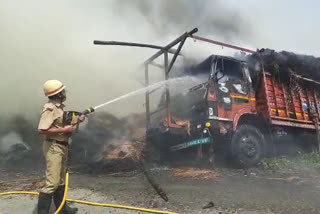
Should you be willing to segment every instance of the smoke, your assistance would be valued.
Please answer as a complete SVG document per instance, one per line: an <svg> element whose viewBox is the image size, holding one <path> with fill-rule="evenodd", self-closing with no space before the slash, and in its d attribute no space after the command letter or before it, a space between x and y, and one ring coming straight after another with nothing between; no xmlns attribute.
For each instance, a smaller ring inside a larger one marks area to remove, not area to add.
<svg viewBox="0 0 320 214"><path fill-rule="evenodd" d="M273 70L277 72L287 72L291 71L301 75L305 77L313 79L319 81L320 79L320 58L308 55L296 54L292 52L285 51L277 52L273 50L269 49L261 49L258 54L252 55L256 58L260 57L264 61L265 66L270 67L271 71Z"/></svg>
<svg viewBox="0 0 320 214"><path fill-rule="evenodd" d="M119 118L109 113L105 112L100 112L94 117L90 117L88 122L85 126L85 128L74 136L73 139L76 143L72 145L73 156L72 160L77 162L81 161L84 162L99 161L105 158L105 154L107 154L111 152L115 149L119 147L125 142L129 143L137 141L143 141L146 126L144 114L131 114L124 118Z"/></svg>
<svg viewBox="0 0 320 214"><path fill-rule="evenodd" d="M42 84L49 79L59 79L67 85L68 100L67 105L70 109L81 110L89 106L93 106L142 86L135 80L135 72L141 62L154 52L154 50L105 46L94 46L92 43L94 39L107 40L118 40L142 42L149 42L157 44L164 44L184 32L195 27L199 27L202 34L214 34L224 38L243 38L249 35L248 24L235 11L223 6L222 2L218 1L159 1L155 2L136 0L117 1L113 0L105 1L64 1L60 0L51 2L36 0L25 2L14 0L5 0L0 2L0 24L2 31L0 36L1 58L0 68L2 76L2 80L0 84L0 96L6 105L1 105L0 112L11 113L38 114L42 105L46 100L42 93ZM124 114L128 111L125 107L134 100L128 100L105 109L114 113ZM142 110L142 99L136 102L135 109Z"/></svg>
<svg viewBox="0 0 320 214"><path fill-rule="evenodd" d="M1 138L0 143L0 152L2 155L3 156L9 153L14 153L16 149L21 150L29 150L29 148L26 144L22 139L20 135L15 132L9 132L8 134Z"/></svg>
<svg viewBox="0 0 320 214"><path fill-rule="evenodd" d="M80 111L90 106L95 106L141 87L137 73L143 74L139 67L144 60L156 51L155 50L112 46L93 46L93 40L115 40L148 43L164 45L186 31L198 27L202 35L214 35L226 40L243 39L250 36L250 24L232 9L227 7L222 1L170 1L159 1L125 0L101 0L93 1L75 0L65 1L61 0L53 1L29 0L31 1L3 0L0 3L0 25L1 29L0 40L0 69L1 73L0 90L2 121L10 121L10 125L4 122L1 126L0 138L12 130L16 131L31 149L40 152L41 148L38 144L40 140L36 133L36 128L42 106L46 101L42 89L43 83L49 79L60 79L67 87L67 110L76 110ZM104 107L105 111L122 116L132 112L141 112L144 108L144 96L135 96ZM106 136L101 133L95 133L93 127L87 137L88 142L95 134L103 136L97 142L102 138L111 139L119 134L108 134L109 126L105 132ZM152 70L150 75L159 78L161 72ZM126 125L120 125L116 131L120 132Z"/></svg>
<svg viewBox="0 0 320 214"><path fill-rule="evenodd" d="M252 36L252 32L250 22L242 17L238 11L227 6L224 2L217 0L205 0L201 1L183 0L174 0L176 1L166 0L157 1L141 0L136 1L128 0L116 1L115 8L122 16L133 10L138 12L143 15L153 31L158 35L164 37L171 34L179 34L195 27L199 28L202 35L214 35L220 37L221 39L230 41L236 38L239 40Z"/></svg>
<svg viewBox="0 0 320 214"><path fill-rule="evenodd" d="M24 163L26 162L26 158L30 158L31 151L29 146L28 146L26 142L24 142L21 136L21 135L14 131L10 131L9 133L3 136L0 140L0 155L1 153L0 160L0 165L4 164L9 165L15 165L19 163Z"/></svg>

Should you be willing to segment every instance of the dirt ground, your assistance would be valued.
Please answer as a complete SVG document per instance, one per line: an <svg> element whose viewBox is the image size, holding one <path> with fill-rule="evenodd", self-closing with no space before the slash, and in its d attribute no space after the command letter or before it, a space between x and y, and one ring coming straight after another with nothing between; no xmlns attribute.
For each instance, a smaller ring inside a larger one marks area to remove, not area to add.
<svg viewBox="0 0 320 214"><path fill-rule="evenodd" d="M277 213L308 214L319 213L320 184L319 177L316 172L307 170L296 172L279 172L263 171L256 168L247 171L222 167L214 170L215 176L202 179L201 175L191 178L173 174L172 168L164 167L158 168L154 167L150 170L157 180L168 195L169 201L165 202L155 193L143 175L138 170L127 172L95 174L72 172L70 179L71 186L68 198L86 200L95 202L110 203L150 208L160 210L167 210L180 213L196 214L217 213L225 214L230 213L246 213L256 214ZM0 192L15 190L25 190L38 191L34 182L42 176L42 171L12 170L1 168L0 173ZM33 196L21 195L17 196L0 196L0 213L5 214L25 214L33 212L37 202L37 198ZM79 214L94 213L144 213L139 212L91 206L78 204L73 204L79 208ZM202 209L208 202L213 202L214 208Z"/></svg>

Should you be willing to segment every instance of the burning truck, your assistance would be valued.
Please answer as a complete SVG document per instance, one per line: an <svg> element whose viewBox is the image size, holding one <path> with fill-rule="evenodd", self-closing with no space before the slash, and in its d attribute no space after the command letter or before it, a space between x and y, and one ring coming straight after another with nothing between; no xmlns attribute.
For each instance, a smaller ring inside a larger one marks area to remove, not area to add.
<svg viewBox="0 0 320 214"><path fill-rule="evenodd" d="M147 129L146 138L148 144L153 146L163 154L175 156L179 153L185 154L190 150L201 160L208 160L209 164L214 164L214 154L222 149L231 155L234 161L244 168L257 164L266 155L276 153L276 145L283 140L288 142L289 136L298 139L308 139L301 142L310 145L305 148L319 148L320 88L320 59L310 56L302 56L287 52L278 53L272 50L264 49L255 51L193 35L199 30L195 29L185 33L172 42L165 46L121 42L95 41L94 44L105 45L121 45L159 49L160 50L144 62L145 72L145 86L150 85L149 67L154 66L164 71L165 80L172 78L184 76L201 76L204 81L188 89L186 93L171 96L170 91L171 86L169 80L166 86L156 110L152 110L150 101L156 90L148 90L145 95L145 101ZM215 55L210 56L202 62L175 74L171 71L187 38L190 38L242 51L241 57L231 57ZM154 61L163 55L164 63L160 65Z"/></svg>
<svg viewBox="0 0 320 214"><path fill-rule="evenodd" d="M149 108L150 93L146 94L147 117L149 121L147 132L148 142L155 146L165 154L170 154L174 156L178 153L184 153L188 150L192 151L201 160L205 158L210 163L214 163L214 153L224 148L232 157L235 162L245 168L256 164L266 155L276 153L277 144L282 141L288 141L288 136L302 141L304 148L311 149L319 148L320 84L319 80L320 60L311 56L301 56L286 52L278 53L272 50L264 49L254 51L226 44L222 45L251 53L240 58L213 55L196 65L186 69L178 75L203 76L207 77L202 83L188 89L189 92L170 97L170 84L164 93L156 111L151 112ZM162 110L166 111L164 118L159 123L158 116ZM193 38L207 41L218 44L222 43L194 36ZM152 65L148 59L145 65ZM167 72L169 67L166 68L166 61L164 67Z"/></svg>

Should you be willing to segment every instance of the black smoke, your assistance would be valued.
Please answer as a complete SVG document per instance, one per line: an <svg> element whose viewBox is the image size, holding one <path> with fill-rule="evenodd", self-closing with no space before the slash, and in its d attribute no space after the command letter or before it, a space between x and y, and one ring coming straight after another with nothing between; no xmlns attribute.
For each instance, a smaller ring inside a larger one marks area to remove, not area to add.
<svg viewBox="0 0 320 214"><path fill-rule="evenodd" d="M164 36L172 34L179 34L195 27L198 27L202 35L212 36L213 35L229 41L235 39L239 40L243 39L247 39L252 36L253 33L250 21L246 19L235 9L229 7L223 2L219 0L204 0L200 1L184 0L163 0L159 1L141 0L124 0L120 1L115 1L114 7L116 11L125 16L126 15L136 12L140 13L150 25L150 28L160 36Z"/></svg>
<svg viewBox="0 0 320 214"><path fill-rule="evenodd" d="M304 77L312 79L320 82L320 58L315 56L298 54L291 52L287 51L283 51L277 52L271 49L260 49L257 53L252 55L248 58L249 62L257 62L261 59L266 70L270 72L293 72Z"/></svg>

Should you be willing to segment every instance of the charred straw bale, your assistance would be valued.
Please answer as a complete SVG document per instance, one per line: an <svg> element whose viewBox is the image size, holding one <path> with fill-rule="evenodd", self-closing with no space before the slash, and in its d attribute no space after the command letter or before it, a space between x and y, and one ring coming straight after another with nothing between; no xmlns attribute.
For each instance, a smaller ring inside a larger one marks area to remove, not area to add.
<svg viewBox="0 0 320 214"><path fill-rule="evenodd" d="M271 49L260 49L257 53L250 56L248 61L255 61L260 58L263 62L264 67L270 71L283 72L294 72L304 77L312 79L320 82L320 58L308 55L294 54L296 53L285 51L277 52Z"/></svg>

